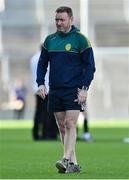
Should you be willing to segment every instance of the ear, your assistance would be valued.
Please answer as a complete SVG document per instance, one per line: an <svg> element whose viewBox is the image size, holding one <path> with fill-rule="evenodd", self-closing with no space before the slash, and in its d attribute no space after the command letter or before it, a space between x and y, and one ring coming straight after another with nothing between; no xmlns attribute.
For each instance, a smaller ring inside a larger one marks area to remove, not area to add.
<svg viewBox="0 0 129 180"><path fill-rule="evenodd" d="M73 24L74 18L72 15L71 20L71 24Z"/></svg>

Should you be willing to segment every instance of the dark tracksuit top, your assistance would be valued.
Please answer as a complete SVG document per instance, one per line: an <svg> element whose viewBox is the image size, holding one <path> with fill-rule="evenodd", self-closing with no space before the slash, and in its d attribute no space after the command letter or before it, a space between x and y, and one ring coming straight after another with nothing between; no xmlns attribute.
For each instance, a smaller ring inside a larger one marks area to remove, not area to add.
<svg viewBox="0 0 129 180"><path fill-rule="evenodd" d="M73 25L71 31L67 33L57 32L48 36L45 40L39 60L38 64L37 73L37 80L38 86L43 85L44 85L44 79L47 69L48 64L50 61L50 67L49 84L50 88L65 88L80 87L84 86L89 87L92 80L94 76L95 68L95 66L93 52L91 45L88 39L82 34L81 35L80 31L74 26Z"/></svg>

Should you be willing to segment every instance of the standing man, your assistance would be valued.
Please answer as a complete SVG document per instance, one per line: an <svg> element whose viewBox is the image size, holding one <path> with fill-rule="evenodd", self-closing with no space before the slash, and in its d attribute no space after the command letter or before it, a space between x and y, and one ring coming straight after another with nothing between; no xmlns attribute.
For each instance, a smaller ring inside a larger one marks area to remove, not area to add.
<svg viewBox="0 0 129 180"><path fill-rule="evenodd" d="M87 95L87 91L92 80L95 72L95 67L93 53L91 45L86 37L80 33L80 32L73 24L73 15L71 7L60 7L56 10L55 23L56 21L57 32L48 36L45 41L38 64L37 75L37 82L39 87L38 94L44 99L47 93L46 88L44 84L44 78L47 70L48 62L50 62L50 68L49 85L50 87L48 105L48 110L54 112L60 133L61 140L63 144L64 152L62 159L57 161L56 164L59 173L80 172L80 167L77 162L75 150L76 138L76 125L80 110L85 106Z"/></svg>
<svg viewBox="0 0 129 180"><path fill-rule="evenodd" d="M93 139L91 134L89 130L88 123L89 119L88 121L88 115L86 107L85 110L83 112L84 119L83 126L83 137L84 141L89 142L93 142Z"/></svg>
<svg viewBox="0 0 129 180"><path fill-rule="evenodd" d="M40 49L40 50L34 54L32 58L31 59L31 63L32 81L32 86L35 97L35 107L34 122L32 131L32 135L34 140L56 140L57 138L58 133L58 129L57 127L55 118L53 113L48 113L47 109L48 97L47 95L45 99L43 99L39 96L37 94L38 87L36 81L36 74L38 61L41 53L42 45ZM47 94L49 91L49 84L48 86L49 79L49 66L48 66L46 75L45 76L45 85L47 90Z"/></svg>
<svg viewBox="0 0 129 180"><path fill-rule="evenodd" d="M27 90L21 79L16 79L14 84L12 88L11 89L10 96L12 103L14 107L14 119L23 119L24 117L25 110L26 104L26 98Z"/></svg>

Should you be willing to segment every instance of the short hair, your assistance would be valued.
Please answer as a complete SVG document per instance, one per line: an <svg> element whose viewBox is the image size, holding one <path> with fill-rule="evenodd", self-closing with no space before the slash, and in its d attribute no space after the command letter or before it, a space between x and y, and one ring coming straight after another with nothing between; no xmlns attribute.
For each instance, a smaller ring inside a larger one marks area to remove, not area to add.
<svg viewBox="0 0 129 180"><path fill-rule="evenodd" d="M72 18L73 14L72 9L70 7L62 6L58 8L57 7L56 13L61 13L66 12L70 18L71 16Z"/></svg>

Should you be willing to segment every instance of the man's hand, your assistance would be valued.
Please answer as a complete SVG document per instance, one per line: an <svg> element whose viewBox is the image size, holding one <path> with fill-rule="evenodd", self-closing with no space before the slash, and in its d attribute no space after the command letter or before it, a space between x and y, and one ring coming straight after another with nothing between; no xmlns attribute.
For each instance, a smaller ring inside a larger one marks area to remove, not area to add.
<svg viewBox="0 0 129 180"><path fill-rule="evenodd" d="M78 88L78 98L74 100L76 101L74 102L78 102L78 104L79 104L83 107L81 108L85 107L86 103L87 95L87 90L81 89Z"/></svg>
<svg viewBox="0 0 129 180"><path fill-rule="evenodd" d="M46 95L47 95L47 91L45 85L40 85L38 88L37 94L42 98L45 99Z"/></svg>

